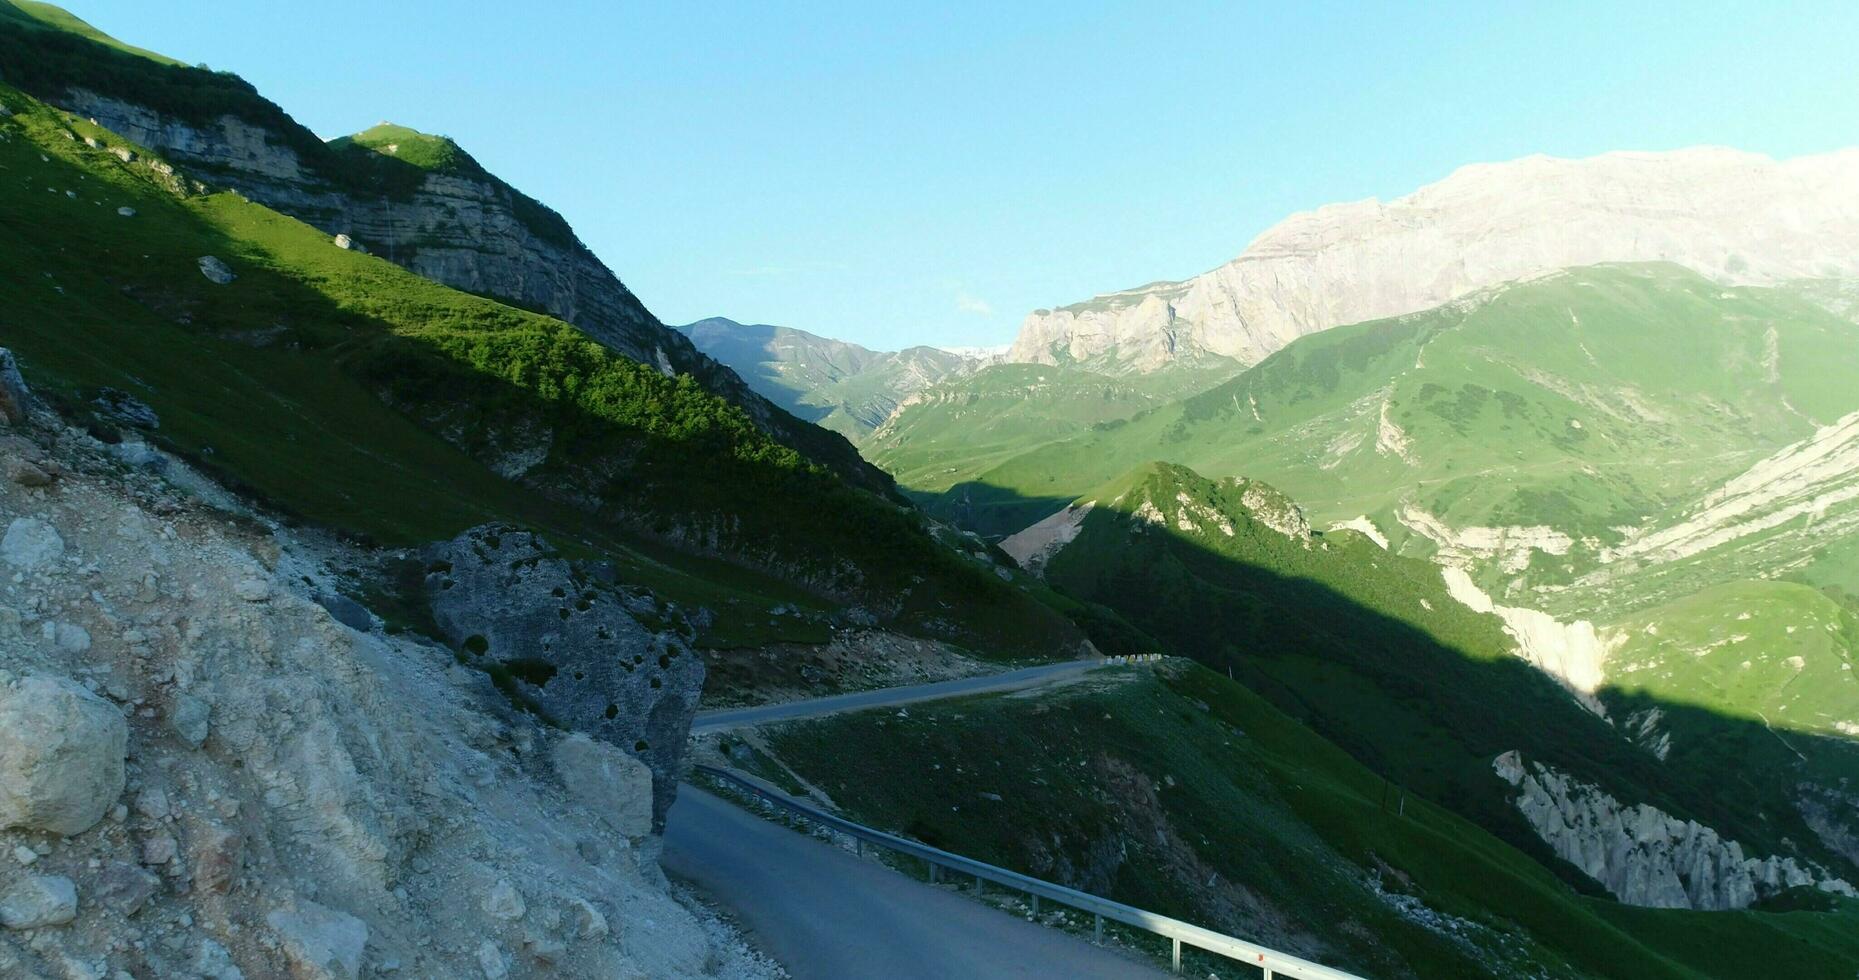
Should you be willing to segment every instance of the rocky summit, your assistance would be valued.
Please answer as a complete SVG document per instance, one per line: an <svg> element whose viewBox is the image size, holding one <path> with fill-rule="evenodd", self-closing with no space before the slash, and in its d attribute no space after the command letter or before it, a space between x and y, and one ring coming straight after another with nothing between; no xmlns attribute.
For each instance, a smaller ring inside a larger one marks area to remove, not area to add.
<svg viewBox="0 0 1859 980"><path fill-rule="evenodd" d="M1402 198L1337 204L1294 215L1260 235L1235 260L1194 278L1102 294L1086 302L1030 313L1009 353L1008 360L1093 365L1120 372L1152 372L1206 353L1254 363L1299 337L1336 326L1424 310L1490 286L1550 271L1605 262L1666 261L1684 266L1730 285L1859 275L1859 150L1782 160L1718 147L1664 153L1613 153L1577 160L1536 156L1503 163L1471 165Z"/></svg>

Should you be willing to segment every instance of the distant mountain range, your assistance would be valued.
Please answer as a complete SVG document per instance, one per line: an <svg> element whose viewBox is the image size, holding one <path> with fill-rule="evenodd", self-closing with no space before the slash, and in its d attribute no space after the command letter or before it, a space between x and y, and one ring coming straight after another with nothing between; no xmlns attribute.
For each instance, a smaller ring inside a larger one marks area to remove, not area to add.
<svg viewBox="0 0 1859 980"><path fill-rule="evenodd" d="M1663 153L1612 153L1577 161L1538 156L1461 168L1445 179L1388 203L1370 199L1293 215L1259 236L1237 259L1197 277L1106 293L1087 301L1029 315L1007 357L1012 361L1076 364L1107 373L1148 372L1213 354L1252 364L1298 337L1339 325L1425 310L1495 284L1556 269L1607 262L1667 261L1734 285L1859 275L1859 149L1782 161L1730 149L1702 148Z"/></svg>
<svg viewBox="0 0 1859 980"><path fill-rule="evenodd" d="M978 348L957 349L917 346L894 352L875 351L854 343L827 338L795 328L762 324L744 324L722 317L712 317L673 328L689 337L699 350L734 370L753 390L798 417L859 440L883 423L907 396L941 381L970 374L991 362L997 355Z"/></svg>

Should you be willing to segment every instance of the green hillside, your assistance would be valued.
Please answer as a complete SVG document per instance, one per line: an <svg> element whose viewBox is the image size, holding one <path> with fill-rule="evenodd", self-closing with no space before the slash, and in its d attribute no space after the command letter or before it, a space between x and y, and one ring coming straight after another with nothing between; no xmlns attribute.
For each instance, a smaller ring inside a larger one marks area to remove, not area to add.
<svg viewBox="0 0 1859 980"><path fill-rule="evenodd" d="M1620 530L1687 503L1762 456L1859 407L1859 326L1784 291L1721 286L1674 266L1613 266L1575 270L1505 287L1426 313L1329 330L1300 339L1224 385L1132 420L1024 454L950 490L945 508L988 534L1008 534L1145 459L1162 458L1217 475L1245 474L1270 481L1304 503L1320 525L1367 515L1399 545L1412 537L1397 518L1404 504L1458 528L1547 526L1578 540L1617 543ZM1565 582L1580 562L1530 555L1530 584ZM1434 545L1422 539L1410 550L1430 554Z"/></svg>
<svg viewBox="0 0 1859 980"><path fill-rule="evenodd" d="M1632 909L1580 894L1478 826L1389 783L1240 685L1208 669L1170 666L1154 677L1135 669L1034 698L984 697L795 723L765 732L777 758L859 820L1014 869L1079 887L1377 977L1686 977L1758 975L1844 978L1859 964L1859 903L1825 901L1826 911L1709 913ZM1192 976L1247 976L1227 961L1191 956ZM845 745L886 745L885 753L847 752Z"/></svg>
<svg viewBox="0 0 1859 980"><path fill-rule="evenodd" d="M144 148L0 86L10 116L0 121L0 295L9 314L0 341L20 353L34 383L80 414L103 386L128 391L160 412L159 441L300 517L398 543L441 537L494 517L542 528L566 545L622 551L639 574L672 596L722 607L725 620L749 621L797 588L827 608L858 601L885 620L996 652L1054 650L1077 636L1067 622L996 577L983 557L963 557L935 542L908 509L851 487L757 430L739 409L695 385L611 353L565 323L439 286L384 261L334 247L325 234L229 193L187 194ZM239 278L220 286L201 275L198 258L224 259ZM85 144L80 137L134 153L131 162ZM718 576L712 556L745 567Z"/></svg>
<svg viewBox="0 0 1859 980"><path fill-rule="evenodd" d="M739 373L756 391L798 417L840 433L857 442L886 420L902 399L943 379L968 373L977 362L936 348L919 346L896 352L882 352L792 328L760 324L741 324L718 316L677 327L702 351Z"/></svg>
<svg viewBox="0 0 1859 980"><path fill-rule="evenodd" d="M1620 644L1610 658L1612 686L1622 693L1651 696L1659 701L1698 706L1733 716L1799 730L1859 738L1859 617L1821 591L1796 583L1751 581L1713 587L1683 599L1636 614L1615 625Z"/></svg>
<svg viewBox="0 0 1859 980"><path fill-rule="evenodd" d="M1489 765L1496 755L1515 749L1629 800L1695 819L1761 853L1798 853L1838 868L1848 861L1824 845L1789 802L1798 783L1834 786L1859 775L1859 744L1804 741L1798 749L1776 739L1763 725L1718 715L1714 706L1667 699L1668 691L1621 692L1619 717L1657 706L1680 746L1664 763L1629 740L1627 734L1585 709L1554 681L1510 652L1513 644L1496 617L1473 612L1450 596L1437 566L1388 553L1356 531L1311 532L1294 503L1267 485L1235 477L1213 482L1179 466L1152 463L1100 488L1079 501L1093 504L1073 539L1047 561L1044 574L1051 586L1082 600L1104 604L1178 653L1230 674L1370 768L1485 827L1515 846L1543 857L1534 832L1521 824ZM1726 780L1735 780L1744 790L1725 793Z"/></svg>
<svg viewBox="0 0 1859 980"><path fill-rule="evenodd" d="M901 487L917 495L939 494L1025 452L1151 410L1224 379L1230 373L1227 367L1184 368L1143 377L1111 377L1075 367L1004 363L984 369L973 375L923 390L903 406L861 445L866 456L895 476ZM951 493L944 517L961 512L958 494Z"/></svg>

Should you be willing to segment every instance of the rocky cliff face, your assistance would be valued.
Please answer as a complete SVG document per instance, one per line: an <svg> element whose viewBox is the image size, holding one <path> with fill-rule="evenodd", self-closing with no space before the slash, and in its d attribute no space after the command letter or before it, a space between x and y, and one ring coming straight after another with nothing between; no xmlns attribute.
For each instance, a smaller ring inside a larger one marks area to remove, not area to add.
<svg viewBox="0 0 1859 980"><path fill-rule="evenodd" d="M684 750L703 684L704 664L687 643L692 631L678 612L643 590L625 588L605 562L579 563L562 558L531 533L512 527L484 526L426 549L427 591L434 619L449 641L476 665L496 668L514 696L525 700L559 725L594 736L644 760L652 771L652 827L661 830L680 778Z"/></svg>
<svg viewBox="0 0 1859 980"><path fill-rule="evenodd" d="M359 560L341 544L274 526L219 490L213 507L182 485L206 486L179 462L151 450L163 465L124 468L121 454L41 413L0 422L0 822L0 977L358 978L362 976L610 977L757 977L775 974L710 917L673 899L651 856L649 777L606 746L563 734L514 709L483 672L457 664L448 649L387 634L364 608L330 597L333 570Z"/></svg>
<svg viewBox="0 0 1859 980"><path fill-rule="evenodd" d="M777 438L856 483L878 492L889 492L891 480L865 463L842 437L801 422L750 389L732 370L699 352L686 337L660 323L555 213L481 169L461 151L463 166L423 172L413 163L358 157L383 188L378 193L358 191L354 182L332 172L346 154L330 150L327 159L311 162L293 146L303 141L252 123L237 116L221 115L210 124L189 123L122 98L79 87L42 95L70 111L94 121L136 143L159 150L197 179L238 190L247 197L357 245L444 285L504 300L572 323L609 348L669 373L689 373L709 390L743 407L758 424ZM345 149L353 164L359 155L379 152L356 145Z"/></svg>
<svg viewBox="0 0 1859 980"><path fill-rule="evenodd" d="M1008 358L1018 361L1078 361L1104 368L1149 372L1206 351L1253 363L1304 334L1335 326L1428 309L1487 286L1559 268L1619 261L1671 261L1732 284L1859 274L1859 149L1781 161L1756 154L1706 147L1667 153L1614 153L1579 161L1538 157L1467 167L1404 198L1333 205L1293 216L1259 236L1238 259L1191 280L1153 284L1028 316Z"/></svg>
<svg viewBox="0 0 1859 980"><path fill-rule="evenodd" d="M1848 896L1856 894L1850 883L1787 856L1746 857L1739 842L1723 840L1715 830L1688 820L1680 820L1650 805L1625 805L1609 794L1511 751L1494 759L1493 770L1518 790L1513 804L1554 852L1589 875L1622 902L1636 906L1709 910L1740 909L1787 888L1806 886Z"/></svg>

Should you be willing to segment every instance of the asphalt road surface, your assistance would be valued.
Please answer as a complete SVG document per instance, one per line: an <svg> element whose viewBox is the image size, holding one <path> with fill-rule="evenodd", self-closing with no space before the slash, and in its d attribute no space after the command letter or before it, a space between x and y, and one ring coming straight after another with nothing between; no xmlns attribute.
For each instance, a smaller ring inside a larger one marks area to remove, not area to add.
<svg viewBox="0 0 1859 980"><path fill-rule="evenodd" d="M1042 665L1014 671L911 686L881 689L776 705L700 712L694 720L692 734L699 734L873 707L888 706L974 694L1016 690L1048 684L1078 676L1103 664L1096 660L1081 660Z"/></svg>
<svg viewBox="0 0 1859 980"><path fill-rule="evenodd" d="M1059 980L1156 980L1169 974L1124 953L1101 949L1061 931L1028 922L974 900L920 882L748 812L687 784L670 811L661 864L668 872L693 883L734 914L759 947L780 962L796 980Z"/></svg>

